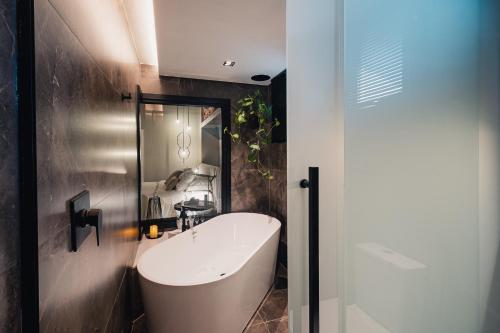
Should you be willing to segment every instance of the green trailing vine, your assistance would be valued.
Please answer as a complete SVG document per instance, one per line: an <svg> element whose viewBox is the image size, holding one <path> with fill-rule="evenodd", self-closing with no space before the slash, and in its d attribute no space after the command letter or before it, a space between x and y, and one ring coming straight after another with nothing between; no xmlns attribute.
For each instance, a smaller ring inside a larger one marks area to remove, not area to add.
<svg viewBox="0 0 500 333"><path fill-rule="evenodd" d="M239 144L246 144L248 151L247 161L255 166L258 172L264 177L269 180L274 179L270 169L264 165L261 158L271 141L271 136L273 128L280 126L280 122L272 117L272 107L266 104L260 91L258 89L254 94L246 97L237 102L237 109L234 115L235 130L231 131L226 127L224 133L230 135L233 142Z"/></svg>

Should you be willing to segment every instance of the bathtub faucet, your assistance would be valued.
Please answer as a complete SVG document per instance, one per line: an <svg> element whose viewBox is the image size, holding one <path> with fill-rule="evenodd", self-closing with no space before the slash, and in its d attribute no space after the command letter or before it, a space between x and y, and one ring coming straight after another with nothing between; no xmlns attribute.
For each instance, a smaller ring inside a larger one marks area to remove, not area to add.
<svg viewBox="0 0 500 333"><path fill-rule="evenodd" d="M187 220L187 215L186 211L184 207L181 207L181 211L180 216L179 216L182 221L182 233L190 228L189 225L186 220Z"/></svg>

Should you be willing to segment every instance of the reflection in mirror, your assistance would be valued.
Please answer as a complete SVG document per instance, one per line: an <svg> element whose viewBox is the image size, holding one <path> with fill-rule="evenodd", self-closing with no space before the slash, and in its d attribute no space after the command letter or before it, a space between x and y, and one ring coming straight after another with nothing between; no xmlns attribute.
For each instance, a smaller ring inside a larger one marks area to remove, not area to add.
<svg viewBox="0 0 500 333"><path fill-rule="evenodd" d="M221 212L222 127L221 109L209 106L145 104L141 116L141 176L142 180L141 189L141 215L143 220L170 219L178 219L183 211L188 216L190 221L204 220Z"/></svg>

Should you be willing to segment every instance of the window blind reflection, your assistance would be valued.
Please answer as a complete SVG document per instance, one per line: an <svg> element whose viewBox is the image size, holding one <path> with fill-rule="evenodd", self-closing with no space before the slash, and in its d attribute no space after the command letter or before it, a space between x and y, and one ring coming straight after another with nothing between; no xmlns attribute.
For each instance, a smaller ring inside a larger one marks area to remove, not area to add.
<svg viewBox="0 0 500 333"><path fill-rule="evenodd" d="M373 106L383 98L400 93L403 89L403 49L401 41L393 39L380 40L379 38L371 38L363 47L361 54L361 64L357 79L357 103L369 107Z"/></svg>

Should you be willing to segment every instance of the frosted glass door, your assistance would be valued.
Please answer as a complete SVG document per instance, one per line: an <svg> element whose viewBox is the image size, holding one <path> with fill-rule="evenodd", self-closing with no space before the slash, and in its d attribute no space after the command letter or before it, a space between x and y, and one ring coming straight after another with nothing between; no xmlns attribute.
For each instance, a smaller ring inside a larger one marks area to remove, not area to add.
<svg viewBox="0 0 500 333"><path fill-rule="evenodd" d="M345 0L344 5L344 72L345 178L343 250L344 265L340 267L344 282L343 317L342 331L352 333L486 333L500 332L498 254L499 224L499 191L498 72L498 7L495 1L463 0Z"/></svg>
<svg viewBox="0 0 500 333"><path fill-rule="evenodd" d="M307 1L291 0L287 2L288 112L288 212L289 316L291 332L308 332L308 191L299 187L299 181L307 176L308 166L319 167L319 201L320 327L322 333L500 333L500 69L500 8L497 0L381 0Z"/></svg>

